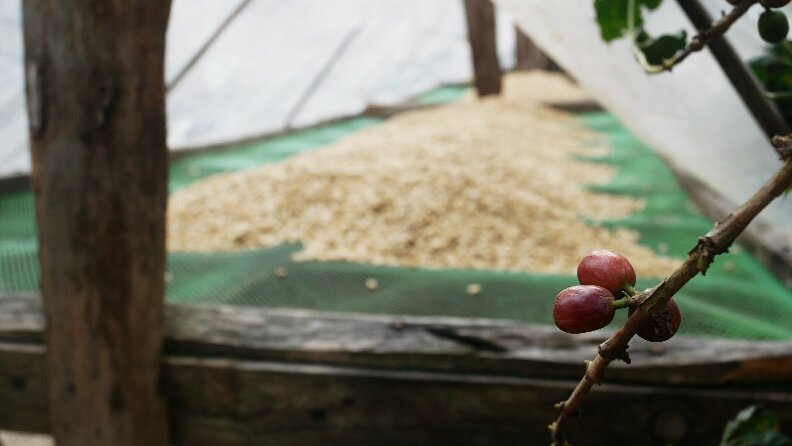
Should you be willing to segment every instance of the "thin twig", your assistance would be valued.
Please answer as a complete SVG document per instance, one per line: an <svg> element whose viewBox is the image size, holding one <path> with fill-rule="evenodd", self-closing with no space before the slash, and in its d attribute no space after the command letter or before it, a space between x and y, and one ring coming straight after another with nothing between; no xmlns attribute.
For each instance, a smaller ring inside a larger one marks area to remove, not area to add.
<svg viewBox="0 0 792 446"><path fill-rule="evenodd" d="M784 136L774 136L771 141L772 144L781 159L786 159L792 156L792 135L788 135Z"/></svg>
<svg viewBox="0 0 792 446"><path fill-rule="evenodd" d="M788 134L790 130L782 114L776 104L768 99L765 95L765 88L753 74L751 69L745 64L740 56L723 34L710 40L707 45L712 55L731 84L764 132L769 140L774 136ZM677 0L677 3L691 22L700 33L710 29L714 20L703 5L701 0ZM788 50L788 44L782 47Z"/></svg>
<svg viewBox="0 0 792 446"><path fill-rule="evenodd" d="M647 291L639 305L621 328L599 346L598 353L594 360L588 363L583 377L568 399L558 405L559 416L550 426L552 445L559 446L567 444L564 439L563 429L566 422L577 415L585 397L595 383L600 383L607 365L614 360L619 359L629 363L628 343L636 333L638 328L650 314L655 314L664 311L669 300L676 293L690 280L700 272L704 274L716 255L726 252L737 237L754 218L771 202L792 185L792 158L787 154L783 166L750 198L741 206L715 225L707 234L699 238L697 245L690 251L688 259L656 287Z"/></svg>
<svg viewBox="0 0 792 446"><path fill-rule="evenodd" d="M759 0L742 0L728 13L712 23L711 27L701 32L692 38L690 43L685 48L670 59L663 61L662 65L656 66L649 65L644 67L647 72L653 74L659 73L665 71L670 71L694 52L700 51L712 40L717 37L724 35L732 25L734 23L747 12L750 7L759 2Z"/></svg>

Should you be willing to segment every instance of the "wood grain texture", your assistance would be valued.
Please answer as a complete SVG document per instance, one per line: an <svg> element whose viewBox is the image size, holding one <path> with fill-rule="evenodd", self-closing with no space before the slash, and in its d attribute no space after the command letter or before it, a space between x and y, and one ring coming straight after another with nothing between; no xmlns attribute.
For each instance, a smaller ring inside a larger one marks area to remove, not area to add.
<svg viewBox="0 0 792 446"><path fill-rule="evenodd" d="M495 8L491 0L465 0L465 9L468 28L468 39L470 44L476 88L479 96L484 96L501 93L502 74L497 53Z"/></svg>
<svg viewBox="0 0 792 446"><path fill-rule="evenodd" d="M298 445L350 444L415 445L457 444L462 445L525 445L544 438L546 421L554 412L551 406L569 392L574 382L562 380L544 380L507 376L372 369L206 357L166 356L164 382L169 394L172 444L228 446L261 444ZM597 445L632 444L660 444L673 439L677 445L716 444L725 422L744 406L760 402L778 412L783 426L792 422L790 394L698 388L631 386L609 384L596 388L585 405L586 416L570 428L570 437L582 444ZM46 433L46 392L33 386L47 384L44 379L17 390L0 385L0 396L6 402L11 394L19 403L13 411L0 409L0 424L5 428ZM20 365L16 371L44 362L42 347L19 348L7 358ZM613 423L615 413L630 413L630 423ZM7 370L6 345L1 344L0 367ZM659 413L661 420L672 420L671 426L650 421Z"/></svg>
<svg viewBox="0 0 792 446"><path fill-rule="evenodd" d="M551 327L503 321L450 318L406 318L379 316L342 315L290 310L267 310L221 306L192 307L170 306L166 313L166 350L175 353L203 354L208 351L218 355L243 359L269 359L371 367L474 373L509 374L542 378L575 378L581 373L582 363L608 335L604 331L572 336ZM624 382L688 385L782 381L792 381L792 373L788 372L765 377L741 378L732 372L754 361L777 364L780 371L792 358L792 342L755 342L677 337L663 344L654 344L636 338L629 349L634 362L630 365L618 363L608 372L609 380Z"/></svg>
<svg viewBox="0 0 792 446"><path fill-rule="evenodd" d="M562 333L553 327L498 320L433 317L409 317L342 314L297 310L279 310L213 305L202 306L168 305L165 310L164 349L168 355L231 358L241 360L264 360L385 369L405 369L440 372L477 373L559 379L578 378L583 362L607 335L605 331L576 335ZM687 386L721 384L742 385L792 381L792 342L761 342L677 337L657 345L637 338L631 344L632 364L615 363L608 371L608 379L615 382ZM0 342L40 343L44 323L38 298L33 295L0 295ZM756 372L766 368L767 373Z"/></svg>
<svg viewBox="0 0 792 446"><path fill-rule="evenodd" d="M258 444L300 445L349 444L403 444L518 445L545 438L547 420L553 417L552 405L568 395L594 345L604 338L602 334L572 336L557 332L554 328L490 320L349 315L218 306L167 306L165 314L165 352L163 382L168 395L172 444L227 446ZM792 423L792 392L782 384L791 380L792 343L718 341L677 338L661 347L634 342L633 365L609 369L608 384L596 388L583 409L587 412L569 432L581 444L699 444L715 444L726 420L748 404L761 402L777 410L783 423ZM46 379L40 301L36 296L0 296L0 401L11 403L0 405L0 428L40 432L48 432ZM614 411L631 414L631 423L613 423ZM776 375L766 375L760 370L776 370ZM656 426L649 420L662 413ZM680 424L685 434L678 438Z"/></svg>
<svg viewBox="0 0 792 446"><path fill-rule="evenodd" d="M159 388L165 247L164 240L167 167L163 74L165 37L170 1L112 0L98 2L87 0L26 0L23 4L26 88L40 252L41 285L46 311L52 430L59 445L164 445L167 440L166 407Z"/></svg>
<svg viewBox="0 0 792 446"><path fill-rule="evenodd" d="M546 423L554 414L553 404L561 400L573 387L572 381L434 372L388 371L313 365L193 358L168 359L167 376L172 401L179 408L173 411L174 428L180 443L193 445L246 444L313 445L332 444L436 445L441 444L478 445L511 445L540 444L546 435ZM767 392L741 393L714 390L635 386L604 385L595 391L585 407L586 415L570 432L571 440L588 445L641 444L662 444L675 434L663 426L653 426L651 421L656 412L682 421L685 432L673 440L680 445L716 444L725 422L744 406L759 401L779 411L783 420L790 420L787 407L792 397ZM615 414L629 414L629 422L613 422Z"/></svg>

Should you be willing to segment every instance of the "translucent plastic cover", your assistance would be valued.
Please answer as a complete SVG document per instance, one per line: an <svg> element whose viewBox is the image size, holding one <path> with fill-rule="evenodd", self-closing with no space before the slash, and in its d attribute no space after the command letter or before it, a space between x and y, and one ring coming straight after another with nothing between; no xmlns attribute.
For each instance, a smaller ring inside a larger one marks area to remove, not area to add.
<svg viewBox="0 0 792 446"><path fill-rule="evenodd" d="M761 131L708 50L694 54L670 73L647 75L635 60L627 38L606 44L600 37L592 1L568 0L497 0L499 5L508 10L523 30L594 97L621 120L624 125L678 167L691 173L731 201L742 202L766 180L779 165L778 159ZM728 38L744 60L760 54L764 46L756 31L756 21L762 9L758 5L728 31ZM691 37L695 31L675 1L666 0L658 10L644 14L648 31L658 34L686 29ZM792 231L792 199L780 199L766 210L764 215L786 231ZM720 16L722 9L731 7L725 0L702 0L714 17Z"/></svg>

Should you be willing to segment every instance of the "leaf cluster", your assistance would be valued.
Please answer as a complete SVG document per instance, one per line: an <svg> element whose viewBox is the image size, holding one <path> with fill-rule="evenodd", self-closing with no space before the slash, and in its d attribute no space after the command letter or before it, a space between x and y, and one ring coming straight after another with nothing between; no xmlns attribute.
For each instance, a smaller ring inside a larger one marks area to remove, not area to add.
<svg viewBox="0 0 792 446"><path fill-rule="evenodd" d="M632 38L635 46L643 55L647 63L651 65L662 65L664 60L670 59L679 51L685 48L687 41L687 35L684 30L671 34L664 34L654 38L644 30L643 10L651 11L659 7L663 0L595 0L594 5L601 36L605 42L609 42L622 37L627 36Z"/></svg>
<svg viewBox="0 0 792 446"><path fill-rule="evenodd" d="M732 420L726 425L720 446L792 446L792 439L780 432L779 431L779 425L776 414L769 410L753 405L743 410Z"/></svg>

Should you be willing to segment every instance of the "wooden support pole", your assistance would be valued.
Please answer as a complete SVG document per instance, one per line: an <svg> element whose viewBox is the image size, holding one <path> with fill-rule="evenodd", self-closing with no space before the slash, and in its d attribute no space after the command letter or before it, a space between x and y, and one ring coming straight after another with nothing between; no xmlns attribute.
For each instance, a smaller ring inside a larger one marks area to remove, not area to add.
<svg viewBox="0 0 792 446"><path fill-rule="evenodd" d="M114 445L167 445L167 411L160 384L165 247L164 242L167 170L164 82L163 78L165 35L171 1L117 0L24 0L23 7L27 103L40 250L41 284L47 321L46 336L51 428L59 446Z"/></svg>
<svg viewBox="0 0 792 446"><path fill-rule="evenodd" d="M474 71L475 83L479 96L501 93L501 79L502 75L497 53L495 8L491 0L465 0L465 6L468 29L468 34Z"/></svg>
<svg viewBox="0 0 792 446"><path fill-rule="evenodd" d="M538 69L543 70L548 68L549 64L549 58L543 53L541 49L534 44L529 37L522 32L519 28L515 26L516 42L516 46L515 50L516 54L515 70L527 70Z"/></svg>

